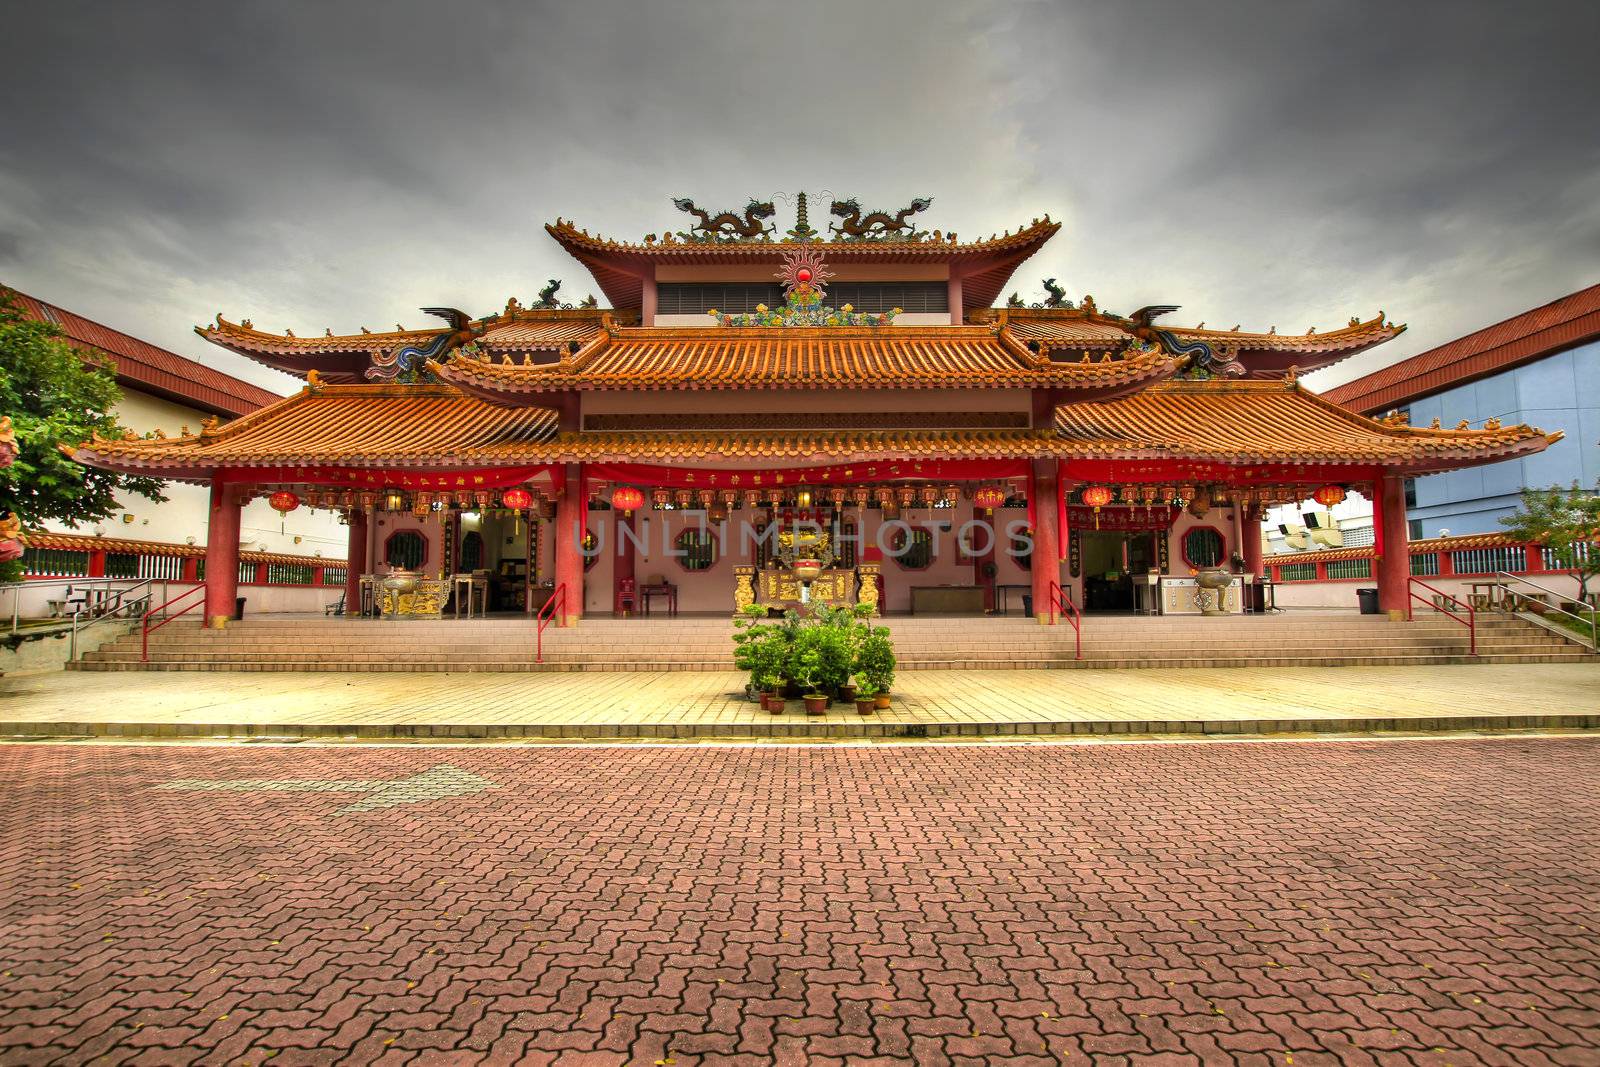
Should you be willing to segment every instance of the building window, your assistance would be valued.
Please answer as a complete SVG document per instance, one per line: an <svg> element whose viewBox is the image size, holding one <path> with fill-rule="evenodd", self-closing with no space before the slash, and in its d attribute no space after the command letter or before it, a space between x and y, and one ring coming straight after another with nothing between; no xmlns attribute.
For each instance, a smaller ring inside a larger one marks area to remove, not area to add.
<svg viewBox="0 0 1600 1067"><path fill-rule="evenodd" d="M481 534L475 530L467 533L462 539L460 553L460 571L464 573L480 569L483 564L484 543Z"/></svg>
<svg viewBox="0 0 1600 1067"><path fill-rule="evenodd" d="M1415 508L1417 505L1416 478L1406 478L1403 483L1404 503L1407 508Z"/></svg>
<svg viewBox="0 0 1600 1067"><path fill-rule="evenodd" d="M948 283L944 281L927 282L841 282L830 285L825 292L825 306L840 308L849 303L855 312L884 313L896 308L906 313L949 313Z"/></svg>
<svg viewBox="0 0 1600 1067"><path fill-rule="evenodd" d="M892 530L889 540L889 549L892 557L900 567L910 570L925 570L931 565L933 558L933 535L928 529L920 527L907 529L902 527Z"/></svg>
<svg viewBox="0 0 1600 1067"><path fill-rule="evenodd" d="M782 286L775 283L659 283L657 289L657 315L685 314L700 315L714 309L720 312L734 314L755 312L758 304L771 308L782 306L785 298Z"/></svg>
<svg viewBox="0 0 1600 1067"><path fill-rule="evenodd" d="M384 555L385 561L392 569L413 570L419 569L426 557L426 541L420 532L413 530L405 530L392 533L386 541Z"/></svg>
<svg viewBox="0 0 1600 1067"><path fill-rule="evenodd" d="M679 554L679 562L687 571L704 571L709 569L715 564L717 555L717 543L715 537L710 531L697 528L690 528L682 531L678 536L675 543Z"/></svg>
<svg viewBox="0 0 1600 1067"><path fill-rule="evenodd" d="M1224 558L1225 541L1220 531L1210 526L1197 526L1187 531L1182 541L1182 553L1185 561L1191 568L1208 568L1220 565Z"/></svg>
<svg viewBox="0 0 1600 1067"><path fill-rule="evenodd" d="M1407 523L1409 540L1419 540L1423 539L1423 524L1421 519L1409 519Z"/></svg>

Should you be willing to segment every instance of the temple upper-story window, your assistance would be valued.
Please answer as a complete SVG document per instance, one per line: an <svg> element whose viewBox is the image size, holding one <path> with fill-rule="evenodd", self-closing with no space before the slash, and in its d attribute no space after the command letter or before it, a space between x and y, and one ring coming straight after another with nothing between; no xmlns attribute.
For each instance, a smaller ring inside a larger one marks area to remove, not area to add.
<svg viewBox="0 0 1600 1067"><path fill-rule="evenodd" d="M414 570L420 568L426 557L427 541L420 532L413 530L403 530L392 533L386 541L384 554L385 562L393 569Z"/></svg>
<svg viewBox="0 0 1600 1067"><path fill-rule="evenodd" d="M1185 561L1189 566L1197 568L1214 567L1220 565L1224 559L1225 541L1220 531L1208 526L1197 526L1185 533L1182 543L1182 550Z"/></svg>
<svg viewBox="0 0 1600 1067"><path fill-rule="evenodd" d="M687 571L702 571L710 569L716 563L717 553L717 541L712 531L693 528L682 530L675 542L679 554L679 562Z"/></svg>
<svg viewBox="0 0 1600 1067"><path fill-rule="evenodd" d="M782 306L785 299L782 285L760 282L661 282L657 288L657 315L703 314L712 309L729 314L753 314L759 304L771 308ZM906 313L948 313L948 283L944 281L913 281L909 282L835 282L826 287L826 306L837 308L849 303L856 312L881 314L897 308Z"/></svg>

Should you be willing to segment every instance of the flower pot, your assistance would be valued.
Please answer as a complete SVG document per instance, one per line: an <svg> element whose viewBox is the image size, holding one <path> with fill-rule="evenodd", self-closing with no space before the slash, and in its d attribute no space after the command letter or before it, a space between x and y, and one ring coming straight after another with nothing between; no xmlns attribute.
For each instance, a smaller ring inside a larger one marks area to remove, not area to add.
<svg viewBox="0 0 1600 1067"><path fill-rule="evenodd" d="M863 715L871 714L874 709L876 701L876 697L857 697L854 701L858 714Z"/></svg>
<svg viewBox="0 0 1600 1067"><path fill-rule="evenodd" d="M824 694L806 694L803 699L807 715L820 716L825 714L829 701L828 697Z"/></svg>
<svg viewBox="0 0 1600 1067"><path fill-rule="evenodd" d="M880 692L874 696L874 706L876 710L886 710L890 708L891 704L891 698L889 692Z"/></svg>
<svg viewBox="0 0 1600 1067"><path fill-rule="evenodd" d="M785 707L785 703L782 697L774 690L761 692L761 705L763 710L774 714L781 713Z"/></svg>
<svg viewBox="0 0 1600 1067"><path fill-rule="evenodd" d="M848 703L856 700L856 687L852 684L847 683L838 687L838 699L843 702Z"/></svg>

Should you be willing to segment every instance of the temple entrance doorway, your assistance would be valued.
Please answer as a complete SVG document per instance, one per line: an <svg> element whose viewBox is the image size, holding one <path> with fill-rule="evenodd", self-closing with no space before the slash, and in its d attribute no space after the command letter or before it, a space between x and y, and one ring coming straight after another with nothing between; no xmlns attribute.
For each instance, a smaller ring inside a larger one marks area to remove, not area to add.
<svg viewBox="0 0 1600 1067"><path fill-rule="evenodd" d="M1157 564L1157 533L1150 531L1103 531L1085 530L1080 532L1084 591L1084 611L1098 613L1135 612L1137 605L1133 574L1144 574Z"/></svg>

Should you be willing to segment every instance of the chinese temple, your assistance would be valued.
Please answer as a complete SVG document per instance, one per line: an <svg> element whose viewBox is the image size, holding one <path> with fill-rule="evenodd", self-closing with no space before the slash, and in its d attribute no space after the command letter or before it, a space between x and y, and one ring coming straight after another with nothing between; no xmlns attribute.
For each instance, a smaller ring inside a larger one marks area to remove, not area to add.
<svg viewBox="0 0 1600 1067"><path fill-rule="evenodd" d="M91 440L72 452L83 464L210 485L204 616L216 626L233 613L241 504L264 495L280 507L336 508L349 524L348 614L544 613L569 626L586 614L726 613L750 605L861 602L887 613L982 615L1021 607L1048 623L1062 610L1216 612L1248 609L1251 577L1262 575L1260 515L1268 504L1362 492L1377 508L1376 582L1384 609L1403 610L1408 594L1404 478L1536 453L1557 438L1524 425L1456 429L1368 419L1308 392L1297 376L1390 340L1404 329L1379 315L1300 334L1168 325L1169 304L1113 313L1046 280L1041 304L1005 296L1016 270L1059 231L1049 218L979 241L921 227L929 199L891 213L833 201L825 233L812 229L803 193L791 228L780 233L770 201L716 214L679 199L687 228L628 242L604 238L559 219L546 232L593 277L606 302L561 303L556 280L526 307L513 298L491 315L427 307L443 325L303 337L218 318L198 331L207 341L307 379L299 393L230 421L210 420L197 434L167 439ZM1208 603L1206 574L1230 576Z"/></svg>

